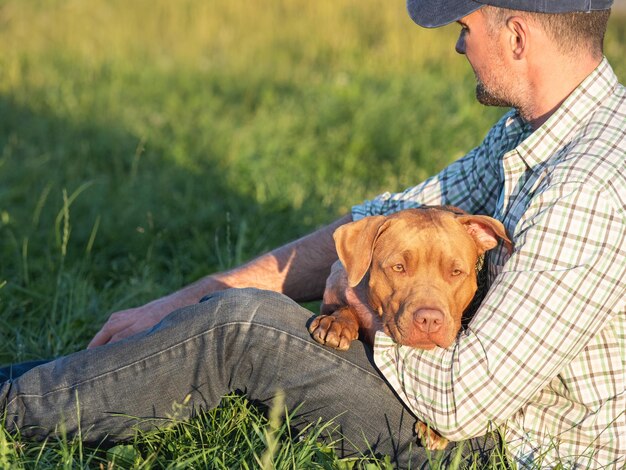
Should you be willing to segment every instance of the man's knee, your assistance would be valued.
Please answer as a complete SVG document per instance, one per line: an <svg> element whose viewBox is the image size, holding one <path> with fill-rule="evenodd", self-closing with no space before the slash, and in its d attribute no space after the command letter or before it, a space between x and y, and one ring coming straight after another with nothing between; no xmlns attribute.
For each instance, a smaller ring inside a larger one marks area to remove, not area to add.
<svg viewBox="0 0 626 470"><path fill-rule="evenodd" d="M312 316L312 312L305 309L292 300L282 294L271 291L253 288L233 288L217 292L204 297L196 307L201 315L206 315L213 318L215 322L221 323L226 322L245 322L265 324L269 326L285 327L292 322L301 327L303 321Z"/></svg>
<svg viewBox="0 0 626 470"><path fill-rule="evenodd" d="M211 302L217 302L236 303L249 305L255 303L262 303L267 299L277 299L282 298L289 299L282 294L272 291L249 287L244 288L229 288L209 294L200 299L200 303Z"/></svg>

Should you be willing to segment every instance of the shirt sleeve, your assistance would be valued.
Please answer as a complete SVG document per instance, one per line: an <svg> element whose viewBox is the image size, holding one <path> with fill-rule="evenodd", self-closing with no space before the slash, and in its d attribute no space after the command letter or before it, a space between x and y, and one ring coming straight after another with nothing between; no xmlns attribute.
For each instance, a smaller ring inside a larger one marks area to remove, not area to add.
<svg viewBox="0 0 626 470"><path fill-rule="evenodd" d="M626 229L623 214L615 210L606 196L564 184L546 191L532 201L515 234L516 251L504 266L468 328L450 348L425 351L397 345L382 333L378 333L375 344L375 359L377 366L416 415L451 440L461 440L484 434L490 424L501 425L521 408L563 370L620 309L626 296L626 262Z"/></svg>
<svg viewBox="0 0 626 470"><path fill-rule="evenodd" d="M502 158L503 146L508 140L506 125L511 113L508 113L491 129L480 146L476 147L463 157L447 167L438 174L415 186L394 194L387 192L352 208L353 221L371 215L386 215L406 209L427 205L453 205L471 213L493 215L502 185L500 158Z"/></svg>

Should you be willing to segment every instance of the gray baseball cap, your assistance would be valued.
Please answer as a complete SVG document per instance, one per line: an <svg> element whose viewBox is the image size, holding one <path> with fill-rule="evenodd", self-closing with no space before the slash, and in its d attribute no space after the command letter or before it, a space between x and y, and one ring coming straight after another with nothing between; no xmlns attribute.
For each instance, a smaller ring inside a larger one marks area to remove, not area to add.
<svg viewBox="0 0 626 470"><path fill-rule="evenodd" d="M431 28L442 26L454 22L480 8L485 5L489 5L516 10L545 13L587 12L597 10L605 10L611 7L613 0L407 0L407 8L410 16L414 22L421 26Z"/></svg>

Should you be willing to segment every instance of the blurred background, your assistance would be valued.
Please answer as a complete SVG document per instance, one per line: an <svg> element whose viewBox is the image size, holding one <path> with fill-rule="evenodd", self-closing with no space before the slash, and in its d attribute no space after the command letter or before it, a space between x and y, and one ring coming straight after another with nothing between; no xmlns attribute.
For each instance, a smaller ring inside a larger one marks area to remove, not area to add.
<svg viewBox="0 0 626 470"><path fill-rule="evenodd" d="M454 51L459 26L424 31L409 21L403 0L262 0L241 3L230 0L12 0L0 0L0 363L62 354L82 347L111 311L137 305L169 292L208 273L228 268L345 214L351 206L384 191L396 191L419 182L480 143L487 130L505 110L482 107L474 100L474 76L465 59ZM622 82L626 79L626 39L625 0L618 0L604 49Z"/></svg>

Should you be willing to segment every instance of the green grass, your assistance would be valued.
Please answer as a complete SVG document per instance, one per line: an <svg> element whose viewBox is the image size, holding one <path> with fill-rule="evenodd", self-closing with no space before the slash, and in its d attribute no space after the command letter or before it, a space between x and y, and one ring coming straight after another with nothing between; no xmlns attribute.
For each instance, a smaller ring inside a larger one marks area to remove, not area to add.
<svg viewBox="0 0 626 470"><path fill-rule="evenodd" d="M386 190L395 191L420 181L476 145L503 110L485 108L474 102L474 77L465 60L454 52L457 27L428 31L413 26L404 11L404 1L348 0L323 1L285 0L241 3L225 1L0 0L0 363L56 356L82 349L110 312L151 300L211 272L230 267L341 216L354 204ZM246 464L255 467L266 451L269 424L243 401L234 401L221 410L155 435L142 436L120 453L136 457L135 468L184 466L184 458L211 459L228 447L233 455L223 457L224 468L244 465L227 459L246 455ZM83 448L75 440L32 444L7 435L0 427L0 468L107 467L107 453ZM611 24L605 51L622 81L626 76L626 21L615 17ZM313 462L333 467L347 466L312 440L302 446L282 430L280 448ZM233 425L236 437L218 430ZM312 437L323 430L324 424L308 431Z"/></svg>

